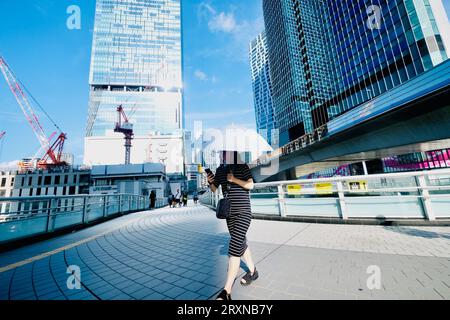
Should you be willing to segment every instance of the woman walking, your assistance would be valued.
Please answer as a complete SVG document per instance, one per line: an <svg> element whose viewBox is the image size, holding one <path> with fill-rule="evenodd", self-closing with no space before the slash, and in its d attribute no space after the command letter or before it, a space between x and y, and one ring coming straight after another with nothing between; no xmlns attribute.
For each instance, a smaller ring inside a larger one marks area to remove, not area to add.
<svg viewBox="0 0 450 320"><path fill-rule="evenodd" d="M228 194L231 204L230 216L227 220L227 225L231 238L229 245L229 256L228 273L226 283L222 292L218 295L217 300L231 300L231 294L233 285L239 271L241 259L245 262L249 271L241 280L241 285L249 285L254 281L258 279L259 275L253 261L251 252L247 244L246 235L251 223L252 218L249 191L254 188L254 182L248 165L237 161L238 156L237 152L227 152L225 151L221 153L221 161L222 165L218 168L215 175L211 173L208 176L208 182L213 193L221 186L222 186L222 192Z"/></svg>

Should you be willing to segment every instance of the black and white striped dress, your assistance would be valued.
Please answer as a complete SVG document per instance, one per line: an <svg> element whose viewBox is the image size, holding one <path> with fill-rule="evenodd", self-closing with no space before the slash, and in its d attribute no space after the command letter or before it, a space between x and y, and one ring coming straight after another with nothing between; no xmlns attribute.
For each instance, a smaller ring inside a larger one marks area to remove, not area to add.
<svg viewBox="0 0 450 320"><path fill-rule="evenodd" d="M247 249L248 248L246 236L248 230L252 219L250 196L249 191L236 184L227 182L227 175L230 169L236 178L243 181L247 181L252 178L251 172L247 164L237 164L226 166L223 165L218 168L216 172L214 184L217 187L222 186L222 192L226 193L228 189L226 185L230 185L228 197L231 203L231 210L230 217L227 221L228 230L231 236L229 247L229 255L235 257L242 257Z"/></svg>

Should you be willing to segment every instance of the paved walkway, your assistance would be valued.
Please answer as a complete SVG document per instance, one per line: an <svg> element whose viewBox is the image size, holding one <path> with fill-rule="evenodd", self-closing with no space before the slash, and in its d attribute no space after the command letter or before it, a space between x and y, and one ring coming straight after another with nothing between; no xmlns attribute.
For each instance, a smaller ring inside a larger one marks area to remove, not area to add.
<svg viewBox="0 0 450 320"><path fill-rule="evenodd" d="M45 300L82 299L122 300L127 299L155 299L200 300L213 298L222 287L227 267L227 245L229 237L224 222L216 219L213 212L201 206L183 209L161 209L157 211L132 214L78 232L9 252L0 254L0 299L41 299ZM233 299L450 299L450 227L393 227L342 225L327 225L253 220L248 238L262 278L249 287L235 286ZM81 289L69 290L67 266L78 266L81 273Z"/></svg>

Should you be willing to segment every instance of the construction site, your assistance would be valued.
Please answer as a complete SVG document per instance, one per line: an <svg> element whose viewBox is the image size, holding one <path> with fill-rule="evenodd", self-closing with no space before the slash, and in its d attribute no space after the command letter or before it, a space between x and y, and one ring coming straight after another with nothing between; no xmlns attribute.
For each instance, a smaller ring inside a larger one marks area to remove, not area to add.
<svg viewBox="0 0 450 320"><path fill-rule="evenodd" d="M87 194L96 194L103 195L123 193L130 193L144 195L148 195L154 190L160 199L165 198L170 191L169 180L166 174L166 167L162 164L131 164L132 143L134 136L133 125L128 117L136 111L132 108L128 116L123 105L116 106L117 120L111 129L115 134L123 135L125 156L122 163L116 165L74 166L73 155L65 153L64 149L68 136L57 123L17 77L4 58L0 56L0 69L7 84L27 122L37 140L38 151L32 155L27 156L14 164L12 169L0 172L0 197L73 196ZM29 214L38 209L30 207L16 208L0 206L0 214L6 214L13 209L18 212ZM2 155L4 142L8 135L6 131L0 130L0 155ZM55 131L49 132L43 124L44 121L50 123Z"/></svg>

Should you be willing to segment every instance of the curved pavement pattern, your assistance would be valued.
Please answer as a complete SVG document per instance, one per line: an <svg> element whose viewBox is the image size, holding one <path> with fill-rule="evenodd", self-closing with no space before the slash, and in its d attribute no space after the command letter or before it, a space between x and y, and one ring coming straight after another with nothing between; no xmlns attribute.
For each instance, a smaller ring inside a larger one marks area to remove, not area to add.
<svg viewBox="0 0 450 320"><path fill-rule="evenodd" d="M225 223L216 219L212 211L202 206L174 209L165 208L155 211L132 214L74 233L1 254L0 259L0 300L27 300L122 300L135 299L159 300L163 299L194 300L212 299L220 290L226 276L228 236ZM249 287L241 287L237 281L233 295L235 299L450 299L450 227L389 227L346 225L328 225L254 220L249 233L249 241L262 278ZM71 274L66 273L68 266L78 266L80 271L81 289L68 290L67 282Z"/></svg>

